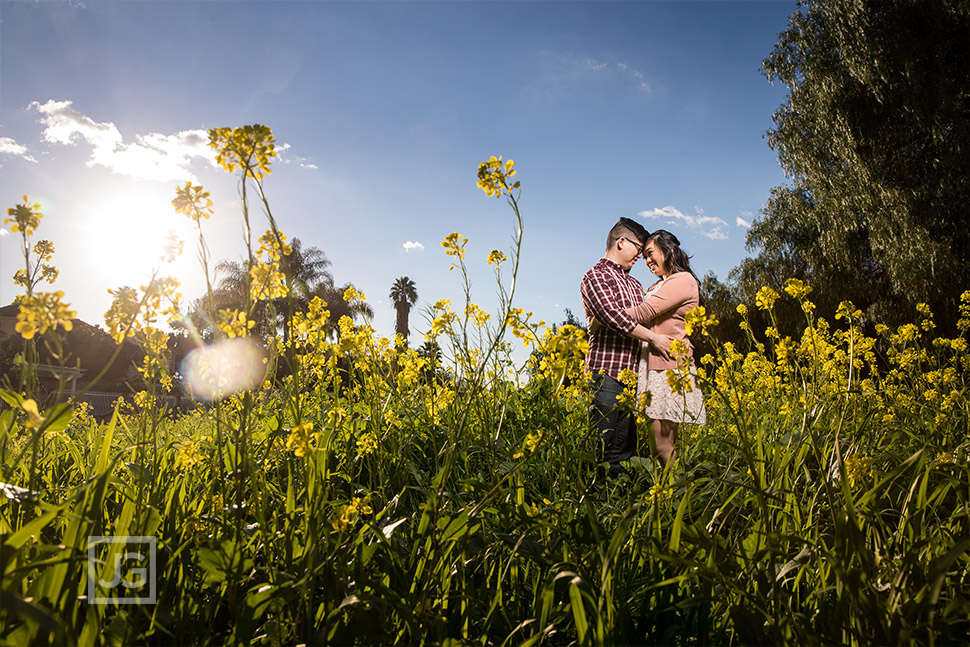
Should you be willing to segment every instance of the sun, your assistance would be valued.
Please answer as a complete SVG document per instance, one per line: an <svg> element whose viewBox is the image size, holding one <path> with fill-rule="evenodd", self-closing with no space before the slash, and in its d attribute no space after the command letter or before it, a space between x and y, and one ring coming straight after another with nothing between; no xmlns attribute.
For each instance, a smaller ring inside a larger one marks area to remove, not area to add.
<svg viewBox="0 0 970 647"><path fill-rule="evenodd" d="M146 284L156 269L163 276L173 275L182 280L193 264L193 241L197 236L189 219L175 212L171 204L171 196L164 195L162 191L138 186L103 193L84 208L85 235L82 239L93 267L88 268L108 277L114 286L128 285L136 287ZM173 240L183 242L183 253L172 262L163 263L163 259Z"/></svg>

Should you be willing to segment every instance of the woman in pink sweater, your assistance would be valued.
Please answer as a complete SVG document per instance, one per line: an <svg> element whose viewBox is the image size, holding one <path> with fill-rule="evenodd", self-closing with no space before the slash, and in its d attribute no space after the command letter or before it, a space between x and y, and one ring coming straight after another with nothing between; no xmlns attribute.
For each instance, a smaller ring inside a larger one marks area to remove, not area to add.
<svg viewBox="0 0 970 647"><path fill-rule="evenodd" d="M665 466L673 461L678 430L680 423L706 424L706 416L703 395L697 386L693 361L693 347L685 329L685 314L699 305L699 282L689 266L689 258L683 251L676 236L665 230L657 230L649 237L643 253L645 264L660 279L647 289L644 302L628 311L634 318L654 331L685 342L688 351L687 358L690 368L689 379L678 394L668 384L667 369L677 369L678 360L664 355L650 344L643 344L639 366L638 395L649 390L653 398L645 413L652 419L656 450Z"/></svg>

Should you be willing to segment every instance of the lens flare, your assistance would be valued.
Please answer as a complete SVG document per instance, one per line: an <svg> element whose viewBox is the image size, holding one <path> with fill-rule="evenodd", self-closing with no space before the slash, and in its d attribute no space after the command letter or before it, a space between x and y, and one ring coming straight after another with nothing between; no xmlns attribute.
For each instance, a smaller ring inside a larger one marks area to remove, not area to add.
<svg viewBox="0 0 970 647"><path fill-rule="evenodd" d="M180 372L184 376L186 389L196 399L211 401L223 398L238 392L253 388L261 383L265 369L265 351L247 338L222 339L211 345L194 350L186 356L182 363Z"/></svg>

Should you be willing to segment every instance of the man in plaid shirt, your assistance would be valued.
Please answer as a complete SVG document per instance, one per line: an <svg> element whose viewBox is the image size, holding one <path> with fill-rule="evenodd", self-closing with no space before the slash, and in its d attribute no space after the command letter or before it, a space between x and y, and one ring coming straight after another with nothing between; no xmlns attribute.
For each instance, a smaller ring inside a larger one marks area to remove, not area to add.
<svg viewBox="0 0 970 647"><path fill-rule="evenodd" d="M655 335L627 313L626 309L640 304L644 298L644 290L639 281L630 275L630 271L640 257L649 234L642 225L628 218L621 218L608 233L606 255L584 275L581 285L581 295L587 322L595 318L602 324L589 333L589 352L585 361L585 370L592 373L593 402L590 411L590 422L602 435L598 461L610 463L609 476L614 478L625 471L621 464L636 455L637 439L635 417L632 412L618 409L616 399L624 388L618 377L623 369L637 370L642 340L650 342Z"/></svg>

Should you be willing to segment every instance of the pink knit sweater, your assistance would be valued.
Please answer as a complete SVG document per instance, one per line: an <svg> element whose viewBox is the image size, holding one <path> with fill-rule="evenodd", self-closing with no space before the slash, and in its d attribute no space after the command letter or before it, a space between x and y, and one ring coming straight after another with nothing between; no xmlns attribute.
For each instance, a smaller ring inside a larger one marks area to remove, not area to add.
<svg viewBox="0 0 970 647"><path fill-rule="evenodd" d="M639 305L627 311L640 322L655 331L684 341L690 350L691 358L693 354L693 347L685 331L685 314L699 305L699 287L691 272L678 272L667 277L654 292ZM651 346L648 361L648 370L661 370L677 367L677 360L664 360Z"/></svg>

